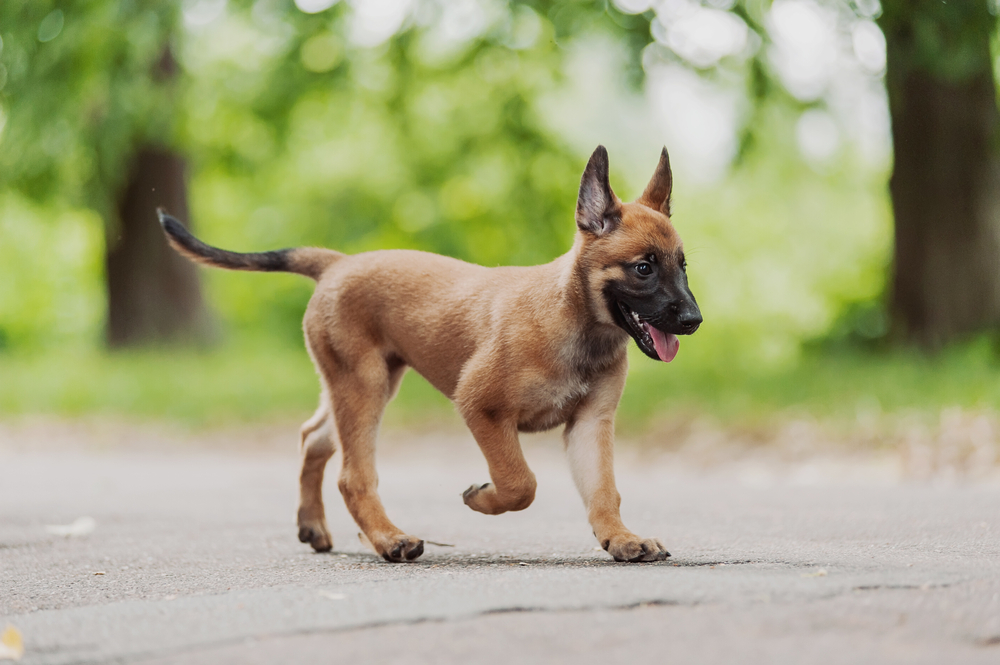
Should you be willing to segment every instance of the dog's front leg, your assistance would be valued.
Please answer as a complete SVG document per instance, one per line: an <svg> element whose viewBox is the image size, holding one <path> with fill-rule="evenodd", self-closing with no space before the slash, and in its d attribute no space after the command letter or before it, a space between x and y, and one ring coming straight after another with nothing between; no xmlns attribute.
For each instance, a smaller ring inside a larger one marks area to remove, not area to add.
<svg viewBox="0 0 1000 665"><path fill-rule="evenodd" d="M494 515L506 512L523 510L533 502L536 488L536 480L523 455L517 435L516 422L512 419L498 418L487 411L473 410L465 419L487 461L492 482L481 485L472 485L463 494L463 501L472 509L482 513Z"/></svg>
<svg viewBox="0 0 1000 665"><path fill-rule="evenodd" d="M564 433L564 441L573 477L588 512L588 519L601 546L618 561L657 561L670 556L659 539L643 539L626 528L620 517L620 496L616 488L613 468L614 446L614 415L624 384L624 374L620 378L611 376L605 385L599 386L581 403L566 426Z"/></svg>

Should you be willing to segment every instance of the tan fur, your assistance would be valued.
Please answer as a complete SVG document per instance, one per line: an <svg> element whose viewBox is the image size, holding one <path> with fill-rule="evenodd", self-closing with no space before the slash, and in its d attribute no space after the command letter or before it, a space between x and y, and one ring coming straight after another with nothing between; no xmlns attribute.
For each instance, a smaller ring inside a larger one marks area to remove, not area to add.
<svg viewBox="0 0 1000 665"><path fill-rule="evenodd" d="M606 281L620 276L622 260L639 260L654 248L669 257L682 251L680 241L667 216L669 190L654 178L640 203L619 203L621 224L614 233L599 235L580 230L569 253L541 266L486 268L443 256L408 250L375 251L351 256L311 249L309 269L326 262L304 318L306 345L320 375L323 388L319 409L302 427L300 538L321 551L333 545L325 521L321 487L325 465L338 441L344 457L338 485L350 513L377 552L392 562L418 557L424 542L400 530L387 517L376 490L375 443L381 417L408 367L412 367L455 403L487 460L491 483L471 486L462 496L469 507L486 515L526 509L534 499L536 481L523 456L517 434L566 425L564 444L597 541L618 560L656 560L668 556L659 540L638 538L622 524L613 473L614 415L626 380L628 335L615 324L601 293Z"/></svg>

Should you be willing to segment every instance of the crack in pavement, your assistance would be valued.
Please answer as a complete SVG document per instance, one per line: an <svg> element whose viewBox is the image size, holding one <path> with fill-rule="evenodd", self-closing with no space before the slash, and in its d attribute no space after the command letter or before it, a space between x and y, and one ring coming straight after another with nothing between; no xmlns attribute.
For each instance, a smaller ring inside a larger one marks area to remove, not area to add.
<svg viewBox="0 0 1000 665"><path fill-rule="evenodd" d="M968 580L958 580L950 582L928 582L921 584L883 584L861 585L852 587L851 591L901 590L913 590L926 591L934 589L941 589L953 587L962 584Z"/></svg>
<svg viewBox="0 0 1000 665"><path fill-rule="evenodd" d="M451 622L466 621L480 617L511 614L542 613L562 613L567 612L582 613L602 611L616 612L621 611L631 611L655 607L697 606L703 603L697 601L688 603L664 599L651 599L620 605L604 605L552 607L532 606L515 606L495 608L450 617L425 617L408 619L377 621L349 626L337 626L276 632L247 637L240 637L197 644L177 649L166 649L122 656L114 660L84 660L67 662L63 665L95 665L99 663L138 663L152 660L199 653L244 643L305 636L341 634L356 631L364 631L393 626L413 626L425 624L441 624Z"/></svg>

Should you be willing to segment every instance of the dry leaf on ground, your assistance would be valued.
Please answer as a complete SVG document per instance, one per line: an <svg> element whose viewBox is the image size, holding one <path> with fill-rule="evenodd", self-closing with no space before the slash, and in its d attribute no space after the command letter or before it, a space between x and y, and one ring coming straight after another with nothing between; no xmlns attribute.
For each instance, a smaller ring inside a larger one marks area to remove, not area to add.
<svg viewBox="0 0 1000 665"><path fill-rule="evenodd" d="M66 525L47 525L45 528L49 534L70 537L76 537L88 535L94 531L96 527L96 521L91 517L86 516L76 519L72 524Z"/></svg>
<svg viewBox="0 0 1000 665"><path fill-rule="evenodd" d="M16 661L20 660L24 652L23 641L20 632L12 626L8 625L0 636L0 660L12 660Z"/></svg>

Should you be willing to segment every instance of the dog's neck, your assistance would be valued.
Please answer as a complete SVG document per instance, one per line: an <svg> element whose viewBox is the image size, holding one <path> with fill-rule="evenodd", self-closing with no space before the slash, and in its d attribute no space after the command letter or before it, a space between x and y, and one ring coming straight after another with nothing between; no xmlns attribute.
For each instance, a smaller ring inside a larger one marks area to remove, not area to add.
<svg viewBox="0 0 1000 665"><path fill-rule="evenodd" d="M558 298L577 320L580 329L607 329L606 334L615 329L627 338L627 334L615 325L602 295L595 293L588 280L595 266L590 265L586 250L587 240L582 232L578 232L571 250L554 261L560 274L557 282L559 291Z"/></svg>
<svg viewBox="0 0 1000 665"><path fill-rule="evenodd" d="M567 323L567 329L576 331L570 342L569 355L573 364L583 373L600 372L621 358L625 353L629 339L629 335L614 323L601 294L595 294L587 279L590 269L586 264L587 258L585 252L587 239L578 231L572 249L551 264L558 272L557 286L558 292L553 300L559 303L559 316Z"/></svg>

